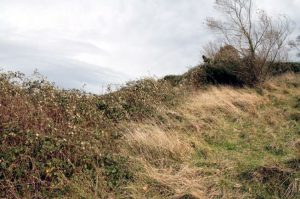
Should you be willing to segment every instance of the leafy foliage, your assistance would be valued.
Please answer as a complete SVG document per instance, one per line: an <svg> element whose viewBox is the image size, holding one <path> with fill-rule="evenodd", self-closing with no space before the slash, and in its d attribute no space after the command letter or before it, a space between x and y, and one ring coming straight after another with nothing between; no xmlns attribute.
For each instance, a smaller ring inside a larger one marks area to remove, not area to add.
<svg viewBox="0 0 300 199"><path fill-rule="evenodd" d="M97 103L98 110L103 111L104 115L108 118L114 121L118 121L124 119L128 120L128 119L137 121L146 118L153 117L157 116L158 107L166 106L167 107L174 106L183 95L184 93L179 90L178 88L174 88L170 83L164 80L158 81L150 78L141 80L127 83L125 87L122 88L118 91L104 96L99 99Z"/></svg>
<svg viewBox="0 0 300 199"><path fill-rule="evenodd" d="M40 197L60 197L76 191L76 179L80 176L87 176L86 183L92 184L88 192L99 194L94 188L97 175L103 176L107 183L103 188L102 193L108 192L112 189L116 189L122 184L127 183L130 179L130 172L126 167L127 159L118 155L112 155L118 151L118 143L121 136L122 126L117 124L127 120L140 120L158 115L158 106L173 106L180 97L179 91L172 87L168 82L151 79L147 79L129 83L119 91L100 96L76 90L61 90L37 73L29 79L22 73L0 73L0 197L21 197L25 198Z"/></svg>

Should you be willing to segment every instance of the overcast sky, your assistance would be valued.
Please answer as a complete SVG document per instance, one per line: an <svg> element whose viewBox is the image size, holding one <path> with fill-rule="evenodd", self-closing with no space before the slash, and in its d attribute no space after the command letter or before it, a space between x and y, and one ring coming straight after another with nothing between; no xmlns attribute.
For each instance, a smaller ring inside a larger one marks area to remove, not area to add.
<svg viewBox="0 0 300 199"><path fill-rule="evenodd" d="M101 86L111 83L123 83L128 80L146 76L155 76L160 77L167 74L180 74L201 61L201 47L213 36L206 29L204 24L205 18L216 15L213 6L214 0L0 0L0 69L9 70L17 70L29 74L35 69L47 76L49 80L54 81L61 87L70 88L80 88L86 83L85 89L96 93L101 91ZM258 0L257 5L271 13L284 13L289 15L296 23L300 23L300 0ZM298 27L295 32L300 32Z"/></svg>

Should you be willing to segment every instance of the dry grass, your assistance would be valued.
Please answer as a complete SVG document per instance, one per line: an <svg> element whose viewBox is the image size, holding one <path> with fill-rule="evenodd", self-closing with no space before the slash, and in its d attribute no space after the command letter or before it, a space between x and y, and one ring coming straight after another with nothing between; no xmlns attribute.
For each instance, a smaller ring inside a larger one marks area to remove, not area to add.
<svg viewBox="0 0 300 199"><path fill-rule="evenodd" d="M297 140L293 141L289 150L286 142L294 140L294 136L286 137L286 132L293 131L298 128L287 119L291 110L290 106L294 106L294 97L300 92L295 90L298 82L296 75L286 75L270 81L260 89L222 87L212 87L192 93L182 105L172 110L168 110L168 114L164 115L164 122L156 124L131 124L125 136L126 149L124 153L137 161L141 168L136 174L136 180L127 187L133 198L249 198L263 196L270 196L261 189L255 190L257 185L239 181L241 173L255 171L262 167L269 169L274 164L280 164L285 167L283 162L294 157ZM268 185L271 190L278 190L273 196L284 193L291 196L298 193L289 191L295 189L295 182L292 178L294 170L290 174L292 183L285 188L278 179L266 174L265 178L270 180ZM289 155L285 159L281 154L286 154L288 150Z"/></svg>
<svg viewBox="0 0 300 199"><path fill-rule="evenodd" d="M210 111L214 111L218 110L230 114L240 114L244 112L248 112L255 113L255 107L257 104L262 102L262 98L254 93L247 93L247 89L236 89L229 87L210 87L206 92L200 91L197 94L184 106L191 110L200 110L204 113L209 113Z"/></svg>
<svg viewBox="0 0 300 199"><path fill-rule="evenodd" d="M201 153L208 158L211 149L207 147L201 136L208 129L215 129L217 124L222 120L221 114L232 115L252 115L257 114L256 110L256 106L265 102L263 97L247 89L241 89L239 90L228 87L212 87L207 90L195 93L183 104L178 109L173 111L171 115L179 116L186 119L188 134L180 128L176 130L176 127L183 125L182 122L172 120L171 118L166 118L164 123L157 125L144 125L140 124L132 126L129 131L125 136L126 149L125 154L138 161L142 168L138 176L140 176L138 180L140 183L131 184L129 188L133 194L134 198L144 197L148 194L152 197L158 196L150 194L159 190L153 191L153 189L157 189L157 184L153 185L153 181L159 184L159 189L166 190L161 194L162 198L176 198L185 197L204 198L213 197L217 192L214 188L210 187L210 192L207 191L207 178L214 178L214 175L220 175L221 170L212 168L204 169L195 166L191 163L196 149L201 147ZM145 184L146 179L151 179L151 183ZM224 167L226 166L228 161L223 161ZM203 128L206 124L210 128ZM215 158L218 156L213 156L209 158ZM211 165L215 162L211 160ZM204 174L209 172L210 175Z"/></svg>
<svg viewBox="0 0 300 199"><path fill-rule="evenodd" d="M191 96L185 103L180 106L177 110L180 115L183 115L189 123L189 127L195 131L196 135L200 135L210 130L216 129L216 125L220 125L222 122L222 118L227 117L234 118L237 120L239 120L244 116L250 115L254 117L258 117L257 106L264 104L268 102L267 98L258 94L252 90L247 88L243 89L239 89L230 87L220 86L222 87L210 87L206 90L200 90L195 92Z"/></svg>
<svg viewBox="0 0 300 199"><path fill-rule="evenodd" d="M196 198L203 198L204 196L205 191L205 187L203 186L205 177L204 179L201 169L185 165L181 168L177 169L169 168L158 169L150 166L146 167L146 169L145 174L162 185L170 188L173 189L174 193L173 198L174 198L185 195L186 194L192 196Z"/></svg>
<svg viewBox="0 0 300 199"><path fill-rule="evenodd" d="M148 193L160 191L154 189L159 189L164 190L161 196L163 198L171 198L183 196L186 194L198 198L202 198L204 193L203 180L201 172L201 169L190 166L189 161L193 153L193 149L190 145L189 142L185 136L175 131L165 131L157 126L143 126L130 132L125 135L125 143L127 143L127 149L126 153L130 154L132 158L136 159L142 167L142 169L139 174L141 183L139 184L128 186L135 198L145 197ZM149 184L145 184L146 179L150 180ZM156 193L150 197L157 197Z"/></svg>
<svg viewBox="0 0 300 199"><path fill-rule="evenodd" d="M149 161L163 162L163 159L167 159L181 161L188 158L192 151L191 147L188 144L177 132L167 132L163 130L156 126L150 126L146 127L144 126L134 130L130 132L125 135L126 142L128 145L128 150L132 153L141 157Z"/></svg>
<svg viewBox="0 0 300 199"><path fill-rule="evenodd" d="M206 188L204 185L205 177L204 177L201 169L183 164L181 166L183 167L174 168L170 167L162 168L157 168L151 165L144 161L140 161L140 164L143 165L143 170L138 173L139 177L134 184L130 184L126 189L131 193L127 197L136 198L186 198L183 196L191 196L187 198L205 198Z"/></svg>
<svg viewBox="0 0 300 199"><path fill-rule="evenodd" d="M299 75L295 75L294 73L286 73L284 74L279 76L273 77L268 81L267 81L262 85L264 89L268 90L269 91L280 90L284 90L288 89L292 86L295 87L299 86Z"/></svg>

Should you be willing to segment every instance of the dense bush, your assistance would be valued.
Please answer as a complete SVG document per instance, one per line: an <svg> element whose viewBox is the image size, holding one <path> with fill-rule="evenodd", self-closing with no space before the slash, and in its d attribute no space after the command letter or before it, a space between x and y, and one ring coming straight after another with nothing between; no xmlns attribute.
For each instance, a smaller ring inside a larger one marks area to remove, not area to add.
<svg viewBox="0 0 300 199"><path fill-rule="evenodd" d="M182 82L185 86L189 86L193 88L198 88L211 84L224 84L235 85L239 86L243 85L243 81L239 79L239 78L236 74L232 72L231 68L221 64L204 64L195 67L191 69L186 73L183 75L183 79Z"/></svg>
<svg viewBox="0 0 300 199"><path fill-rule="evenodd" d="M249 69L242 63L247 60L242 60L242 62L238 63L230 62L215 62L212 64L206 64L202 66L203 68L202 73L205 73L201 77L200 81L206 83L221 84L227 84L237 86L247 85L248 86L253 86L260 82L254 77L256 77L250 69ZM272 65L272 75L279 75L288 72L300 73L300 63L288 62L286 63L276 63Z"/></svg>
<svg viewBox="0 0 300 199"><path fill-rule="evenodd" d="M257 84L261 83L269 77L269 75L275 75L281 74L287 72L300 72L300 63L293 63L289 62L285 63L268 63L263 64L267 67L266 71L262 71L262 69L257 69L261 63L261 62L257 57L254 61L252 57L247 56L241 57L238 51L233 47L229 45L224 45L226 46L221 47L219 51L215 54L212 61L203 65L203 70L200 72L204 73L199 80L207 83L222 84L227 84L241 86L243 85L254 86ZM271 70L271 74L267 72Z"/></svg>
<svg viewBox="0 0 300 199"><path fill-rule="evenodd" d="M200 87L207 84L227 84L240 86L245 83L243 78L242 67L242 60L239 56L237 51L233 47L228 45L221 48L218 53L215 54L214 58L207 63L197 66L191 69L183 75L184 81L186 84L191 85L195 87Z"/></svg>
<svg viewBox="0 0 300 199"><path fill-rule="evenodd" d="M218 52L213 54L212 57L208 58L204 55L203 58L205 63L194 68L185 74L185 79L188 79L189 83L198 87L204 84L211 84L209 83L218 84L224 84L237 85L239 86L245 84L244 75L244 66L243 61L240 57L238 52L235 48L230 45L226 45L221 47Z"/></svg>
<svg viewBox="0 0 300 199"><path fill-rule="evenodd" d="M268 71L264 71L258 70L256 65L261 64L259 59L254 60L249 56L242 56L233 46L229 45L225 45L220 48L217 53L209 53L213 57L206 58L208 57L204 56L203 57L205 63L192 68L189 71L182 75L169 75L162 78L169 83L174 86L183 85L198 88L208 84L226 84L236 86L254 86L261 83L266 80L269 75ZM278 75L287 72L293 72L297 73L300 72L300 63L294 62L278 62L272 64L268 62L263 65L267 66L271 73L270 75ZM262 71L262 74L258 73Z"/></svg>
<svg viewBox="0 0 300 199"><path fill-rule="evenodd" d="M104 167L98 162L104 157L117 149L115 134L117 130L109 119L104 117L98 110L96 106L99 97L94 95L81 92L75 90L67 91L59 89L38 75L30 79L19 73L0 73L0 145L0 197L17 198L25 198L58 197L67 193L71 185L74 185L73 178L77 176L83 176L88 175L88 182L94 182L93 175L98 168ZM112 144L116 148L111 148ZM101 175L106 176L105 172Z"/></svg>
<svg viewBox="0 0 300 199"><path fill-rule="evenodd" d="M238 66L234 65L224 65L220 63L213 65L206 65L204 66L205 80L207 83L220 84L226 84L230 85L241 86L245 84L244 80L238 75L236 74L236 70Z"/></svg>
<svg viewBox="0 0 300 199"><path fill-rule="evenodd" d="M175 105L184 93L178 88L172 86L168 81L162 80L158 81L154 79L149 78L141 80L127 83L123 88L122 87L119 91L105 95L98 100L97 104L98 110L103 111L105 116L106 117L113 120L115 122L125 119L136 120L140 120L144 118L155 117L158 112L157 107L170 106Z"/></svg>
<svg viewBox="0 0 300 199"><path fill-rule="evenodd" d="M101 96L91 94L76 90L63 90L56 87L38 74L30 79L20 73L0 73L0 198L43 198L62 197L74 193L83 187L77 183L84 183L86 188L84 197L99 195L100 189L96 187L101 185L101 194L117 188L131 179L131 175L127 166L127 159L114 154L119 150L118 141L121 136L122 128L118 123L127 120L138 120L148 117L152 117L158 114L158 106L171 106L180 99L179 90L171 86L168 82L149 79L131 82L118 91ZM98 176L105 179L104 183L96 183Z"/></svg>

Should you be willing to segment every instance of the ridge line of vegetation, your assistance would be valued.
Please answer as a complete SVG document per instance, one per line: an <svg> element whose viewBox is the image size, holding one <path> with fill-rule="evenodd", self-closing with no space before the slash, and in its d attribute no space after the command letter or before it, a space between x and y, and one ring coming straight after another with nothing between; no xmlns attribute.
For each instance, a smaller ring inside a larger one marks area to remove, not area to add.
<svg viewBox="0 0 300 199"><path fill-rule="evenodd" d="M287 149L285 136L298 147L297 132L299 128L299 75L291 75L275 81L275 85L270 84L256 89L241 88L237 90L229 88L216 88L203 84L202 79L196 84L190 82L192 75L198 70L203 77L203 69L198 67L183 76L181 83L174 87L174 80L155 80L150 78L130 83L118 91L99 96L75 90L61 90L37 75L36 78L30 79L19 73L0 73L0 130L1 134L0 161L0 189L1 197L16 198L72 198L77 197L92 198L123 197L141 198L143 193L151 197L171 198L175 197L202 197L215 194L229 197L232 192L219 192L221 184L225 190L233 184L223 184L221 178L228 177L216 173L221 162L216 162L220 152L233 163L237 161L231 155L242 149L244 143L234 143L232 138L227 139L226 135L231 128L245 128L256 133L252 135L245 132L240 132L241 139L252 140L251 136L260 136L255 127L247 118L251 115L268 114L267 118L261 117L271 121L258 128L265 128L269 125L279 124L279 128L294 130L294 135L279 134L283 142L272 137L269 142L262 143L264 150L273 157L280 157L278 161L290 162L291 166L287 169L275 166L269 167L261 162L250 163L252 170L239 170L241 181L234 178L244 189L243 179L252 177L259 171L261 176L270 171L279 175L289 175L288 186L298 186L293 184L299 174L299 160L294 149ZM280 187L278 181L275 187L271 185L255 192L244 190L248 194L273 194L280 196L289 187ZM280 122L276 119L267 119L271 113L276 115L281 111L287 111L287 123ZM253 148L253 157L258 156L259 145ZM213 180L221 180L216 184L208 184ZM295 196L296 192L290 190L288 194ZM268 193L270 188L278 192ZM264 103L255 102L261 98ZM262 167L255 168L256 163ZM207 115L211 110L213 115ZM239 189L239 194L244 193ZM198 100L190 102L194 98ZM263 112L259 111L257 105Z"/></svg>

